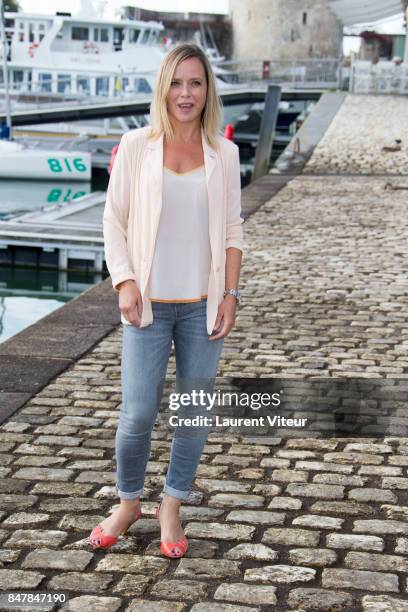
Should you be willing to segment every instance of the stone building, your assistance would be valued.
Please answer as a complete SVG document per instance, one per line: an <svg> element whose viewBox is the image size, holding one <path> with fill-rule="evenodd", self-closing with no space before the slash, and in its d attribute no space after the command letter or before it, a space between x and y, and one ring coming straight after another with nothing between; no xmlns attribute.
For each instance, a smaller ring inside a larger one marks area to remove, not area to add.
<svg viewBox="0 0 408 612"><path fill-rule="evenodd" d="M248 2L240 0L230 0L230 17L232 25L232 59L242 61L251 59L262 60L284 60L338 58L342 55L342 44L343 32L341 23L330 8L328 0L252 0Z"/></svg>

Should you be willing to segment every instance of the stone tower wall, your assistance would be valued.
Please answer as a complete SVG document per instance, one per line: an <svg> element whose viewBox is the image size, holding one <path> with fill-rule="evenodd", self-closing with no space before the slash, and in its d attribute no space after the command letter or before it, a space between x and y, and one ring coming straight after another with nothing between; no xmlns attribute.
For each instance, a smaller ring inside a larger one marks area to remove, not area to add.
<svg viewBox="0 0 408 612"><path fill-rule="evenodd" d="M340 57L342 48L342 25L330 8L327 0L253 0L249 2L241 0L230 0L230 14L233 32L232 51L232 59L241 61L250 59L263 60L285 60L335 58Z"/></svg>

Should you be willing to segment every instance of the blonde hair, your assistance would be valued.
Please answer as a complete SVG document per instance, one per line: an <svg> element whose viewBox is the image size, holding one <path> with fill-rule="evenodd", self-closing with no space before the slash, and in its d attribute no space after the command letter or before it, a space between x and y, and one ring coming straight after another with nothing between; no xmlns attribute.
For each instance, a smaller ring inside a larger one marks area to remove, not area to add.
<svg viewBox="0 0 408 612"><path fill-rule="evenodd" d="M221 135L222 103L217 93L215 77L210 63L205 53L198 45L190 43L179 43L165 57L161 65L155 84L150 110L150 122L151 130L148 138L157 139L163 132L167 140L172 140L174 135L167 109L167 98L176 67L184 60L195 57L200 60L204 68L207 84L206 102L201 115L201 125L208 144L214 148L218 148L217 136Z"/></svg>

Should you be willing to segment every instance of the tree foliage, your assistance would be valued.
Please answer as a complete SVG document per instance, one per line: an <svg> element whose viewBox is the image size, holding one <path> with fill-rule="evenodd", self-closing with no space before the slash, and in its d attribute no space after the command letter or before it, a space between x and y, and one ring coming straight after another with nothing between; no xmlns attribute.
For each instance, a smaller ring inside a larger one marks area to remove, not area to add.
<svg viewBox="0 0 408 612"><path fill-rule="evenodd" d="M18 12L20 9L21 8L18 1L16 0L5 0L4 3L4 10L10 12Z"/></svg>

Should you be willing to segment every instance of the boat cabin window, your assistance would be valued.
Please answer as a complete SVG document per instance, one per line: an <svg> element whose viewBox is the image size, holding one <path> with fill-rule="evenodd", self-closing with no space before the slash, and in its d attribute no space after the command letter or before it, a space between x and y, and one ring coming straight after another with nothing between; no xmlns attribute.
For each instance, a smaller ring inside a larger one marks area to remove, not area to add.
<svg viewBox="0 0 408 612"><path fill-rule="evenodd" d="M146 29L142 34L142 36L140 42L142 44L147 44L147 41L149 37L150 31L151 30Z"/></svg>
<svg viewBox="0 0 408 612"><path fill-rule="evenodd" d="M106 28L94 28L94 42L109 42L109 30Z"/></svg>
<svg viewBox="0 0 408 612"><path fill-rule="evenodd" d="M134 83L134 92L137 93L150 93L152 92L152 88L150 86L148 82L145 78L135 78Z"/></svg>
<svg viewBox="0 0 408 612"><path fill-rule="evenodd" d="M140 29L136 29L132 28L129 32L129 41L132 45L133 44L137 43L140 33Z"/></svg>
<svg viewBox="0 0 408 612"><path fill-rule="evenodd" d="M13 19L4 18L4 26L6 30L5 35L6 33L6 39L11 39L13 35L12 31L15 29L15 20Z"/></svg>
<svg viewBox="0 0 408 612"><path fill-rule="evenodd" d="M113 39L114 51L118 51L122 49L122 43L124 39L124 32L123 28L117 28L115 27L113 31Z"/></svg>
<svg viewBox="0 0 408 612"><path fill-rule="evenodd" d="M16 89L21 89L23 85L24 77L24 72L21 70L13 70L12 74L13 76L13 88Z"/></svg>
<svg viewBox="0 0 408 612"><path fill-rule="evenodd" d="M82 41L89 40L89 27L72 26L71 33L71 39L74 40Z"/></svg>
<svg viewBox="0 0 408 612"><path fill-rule="evenodd" d="M83 94L90 94L90 83L89 78L83 77L78 77L77 80L77 92Z"/></svg>
<svg viewBox="0 0 408 612"><path fill-rule="evenodd" d="M57 79L57 89L58 93L69 93L71 88L71 76L68 74L58 74Z"/></svg>
<svg viewBox="0 0 408 612"><path fill-rule="evenodd" d="M46 92L51 92L52 90L52 74L50 73L39 73L39 91Z"/></svg>
<svg viewBox="0 0 408 612"><path fill-rule="evenodd" d="M109 95L109 77L97 77L96 80L96 95L100 95L105 96Z"/></svg>

